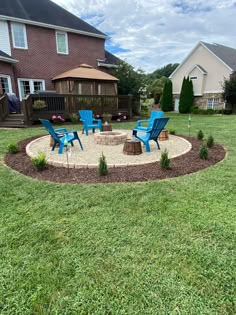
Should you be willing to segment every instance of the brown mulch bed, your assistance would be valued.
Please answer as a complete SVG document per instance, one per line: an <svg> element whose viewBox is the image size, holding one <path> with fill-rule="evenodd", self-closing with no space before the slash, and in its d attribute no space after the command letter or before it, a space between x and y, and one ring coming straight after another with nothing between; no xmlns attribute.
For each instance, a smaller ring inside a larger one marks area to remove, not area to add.
<svg viewBox="0 0 236 315"><path fill-rule="evenodd" d="M95 169L73 169L59 168L49 165L47 167L44 171L40 172L36 171L32 164L32 163L25 151L26 146L29 142L39 137L35 137L19 142L20 152L16 154L11 154L7 153L5 156L5 161L6 165L23 174L37 179L60 183L98 183L121 182L136 182L157 180L176 177L192 173L211 166L224 159L226 152L222 145L216 143L213 148L209 149L209 156L208 160L203 160L198 157L199 147L202 142L192 137L183 137L193 144L191 151L181 156L171 159L171 169L167 170L164 170L160 168L159 162L157 162L145 165L110 168L108 176L98 176Z"/></svg>

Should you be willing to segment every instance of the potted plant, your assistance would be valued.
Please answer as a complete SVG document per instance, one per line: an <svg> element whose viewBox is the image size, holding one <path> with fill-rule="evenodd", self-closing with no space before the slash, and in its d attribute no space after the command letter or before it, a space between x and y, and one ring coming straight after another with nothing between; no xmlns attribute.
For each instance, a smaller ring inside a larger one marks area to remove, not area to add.
<svg viewBox="0 0 236 315"><path fill-rule="evenodd" d="M34 102L32 106L34 110L41 110L47 107L47 105L45 101L44 100L40 100L41 99L34 101Z"/></svg>
<svg viewBox="0 0 236 315"><path fill-rule="evenodd" d="M104 124L107 125L111 123L112 115L108 113L103 113L102 118Z"/></svg>

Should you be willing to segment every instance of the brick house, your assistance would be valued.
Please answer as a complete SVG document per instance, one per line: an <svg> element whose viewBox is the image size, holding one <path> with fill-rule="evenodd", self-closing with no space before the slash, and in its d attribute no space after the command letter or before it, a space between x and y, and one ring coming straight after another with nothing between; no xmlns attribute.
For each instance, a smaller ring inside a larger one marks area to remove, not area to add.
<svg viewBox="0 0 236 315"><path fill-rule="evenodd" d="M27 94L40 90L53 90L54 86L51 79L59 74L77 67L84 63L106 72L117 63L119 59L105 50L104 46L107 36L92 26L65 10L60 6L49 0L1 0L0 5L0 94L12 92L16 93L22 100Z"/></svg>
<svg viewBox="0 0 236 315"><path fill-rule="evenodd" d="M199 42L170 76L173 84L173 94L175 109L178 113L179 99L183 78L189 76L193 83L194 93L194 99L195 105L203 109L219 109L224 108L225 102L222 96L223 88L222 86L225 79L229 79L230 75L236 71L236 49L218 44L211 44L203 42Z"/></svg>

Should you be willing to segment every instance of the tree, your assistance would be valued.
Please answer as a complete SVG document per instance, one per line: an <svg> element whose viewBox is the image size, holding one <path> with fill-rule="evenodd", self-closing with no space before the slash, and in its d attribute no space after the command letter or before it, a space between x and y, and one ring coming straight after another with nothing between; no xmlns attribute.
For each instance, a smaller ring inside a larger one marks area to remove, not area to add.
<svg viewBox="0 0 236 315"><path fill-rule="evenodd" d="M161 108L164 112L173 110L173 106L172 89L172 82L173 81L170 80L166 81L163 91L163 93L161 99Z"/></svg>
<svg viewBox="0 0 236 315"><path fill-rule="evenodd" d="M180 94L179 107L179 112L182 113L190 113L193 106L194 96L193 91L193 87L192 80L190 80L188 76L187 78L184 77Z"/></svg>
<svg viewBox="0 0 236 315"><path fill-rule="evenodd" d="M152 79L157 79L163 77L163 76L167 78L171 75L178 66L180 64L176 63L174 64L168 64L164 66L163 67L156 70L152 73L148 75L150 78L150 79L154 80Z"/></svg>
<svg viewBox="0 0 236 315"><path fill-rule="evenodd" d="M223 96L226 101L232 106L235 106L236 104L236 77L235 75L231 75L229 79L224 81L223 86Z"/></svg>
<svg viewBox="0 0 236 315"><path fill-rule="evenodd" d="M162 77L153 81L152 82L152 83L147 86L148 93L153 97L154 97L155 104L158 104L160 100L163 90L165 84L168 79L164 77Z"/></svg>
<svg viewBox="0 0 236 315"><path fill-rule="evenodd" d="M144 81L145 77L144 72L140 69L139 68L136 72L133 67L127 63L123 61L121 61L118 66L118 68L114 69L112 74L119 79L118 86L118 93L122 95L126 95L131 94L135 96L139 93L140 87L141 89L144 85Z"/></svg>

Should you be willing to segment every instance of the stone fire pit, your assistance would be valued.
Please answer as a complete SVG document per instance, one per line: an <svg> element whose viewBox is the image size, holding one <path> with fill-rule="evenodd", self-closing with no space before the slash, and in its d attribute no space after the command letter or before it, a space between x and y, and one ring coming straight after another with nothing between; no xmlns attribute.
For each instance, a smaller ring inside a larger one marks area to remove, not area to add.
<svg viewBox="0 0 236 315"><path fill-rule="evenodd" d="M96 144L107 145L117 145L122 144L126 141L127 137L127 135L125 132L115 131L106 131L104 132L95 133L94 136L94 140Z"/></svg>

